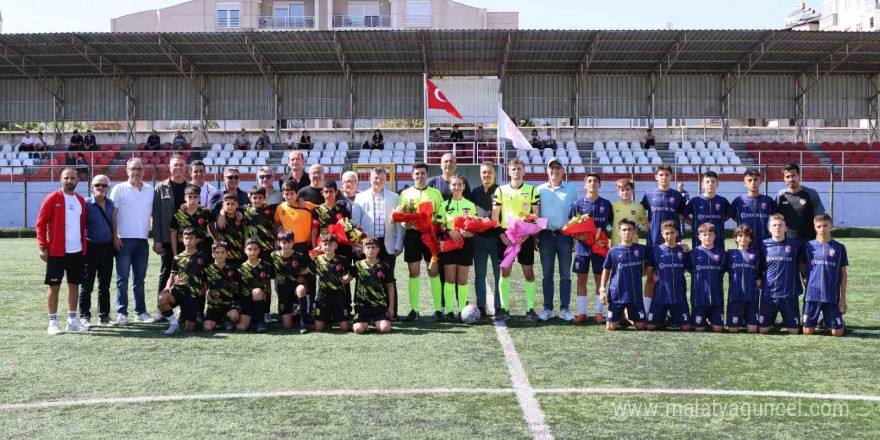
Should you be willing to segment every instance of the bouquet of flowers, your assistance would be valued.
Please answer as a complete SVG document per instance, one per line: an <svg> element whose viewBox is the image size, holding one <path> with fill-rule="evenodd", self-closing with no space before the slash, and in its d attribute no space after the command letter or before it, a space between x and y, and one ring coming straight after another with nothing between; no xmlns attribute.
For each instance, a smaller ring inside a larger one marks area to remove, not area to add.
<svg viewBox="0 0 880 440"><path fill-rule="evenodd" d="M505 234L512 244L505 250L503 259L499 267L506 268L511 266L520 250L523 242L546 228L547 223L547 219L543 218L538 218L532 214L528 214L522 219L517 219L509 216L506 218L507 226Z"/></svg>
<svg viewBox="0 0 880 440"><path fill-rule="evenodd" d="M438 254L440 250L440 243L437 237L437 232L434 226L434 220L435 216L432 202L424 202L420 204L413 211L414 203L410 202L403 205L403 209L392 212L392 221L399 223L408 223L413 222L417 231L421 233L421 240L426 245L432 256L429 267L436 263Z"/></svg>
<svg viewBox="0 0 880 440"><path fill-rule="evenodd" d="M609 248L609 241L603 231L597 228L594 221L589 214L581 214L572 218L560 231L565 235L572 236L585 235L586 239L580 240L586 245L591 246L591 250L595 255L606 256Z"/></svg>
<svg viewBox="0 0 880 440"><path fill-rule="evenodd" d="M363 230L358 227L348 218L340 218L337 222L326 227L327 233L334 234L337 238L338 244L347 245L353 247L360 247L362 242L367 236Z"/></svg>
<svg viewBox="0 0 880 440"><path fill-rule="evenodd" d="M309 257L313 260L319 255L323 255L323 250L321 249L320 244L316 247L308 251L309 255Z"/></svg>
<svg viewBox="0 0 880 440"><path fill-rule="evenodd" d="M474 234L481 233L498 226L498 222L480 217L462 216L454 219L454 225L453 230L460 232L465 231ZM458 241L449 239L442 241L441 252L450 252L464 247L464 240Z"/></svg>

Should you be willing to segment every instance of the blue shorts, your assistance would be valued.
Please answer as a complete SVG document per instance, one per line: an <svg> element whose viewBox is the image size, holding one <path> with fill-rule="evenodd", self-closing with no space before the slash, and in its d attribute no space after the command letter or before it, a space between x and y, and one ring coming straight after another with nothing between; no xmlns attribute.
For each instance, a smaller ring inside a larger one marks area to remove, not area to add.
<svg viewBox="0 0 880 440"><path fill-rule="evenodd" d="M593 254L589 256L576 256L574 259L572 271L577 274L586 274L590 273L590 266L592 266L592 274L601 274L605 258L598 255Z"/></svg>
<svg viewBox="0 0 880 440"><path fill-rule="evenodd" d="M724 326L724 313L722 305L712 305L710 306L692 306L692 324L696 327L706 327L707 322L714 326Z"/></svg>
<svg viewBox="0 0 880 440"><path fill-rule="evenodd" d="M727 325L730 327L740 327L744 325L758 325L758 304L754 302L730 301L727 306Z"/></svg>
<svg viewBox="0 0 880 440"><path fill-rule="evenodd" d="M762 327L772 327L775 323L777 313L781 313L783 326L790 329L800 327L799 310L798 298L795 296L782 299L766 297L762 297L759 309L759 325Z"/></svg>
<svg viewBox="0 0 880 440"><path fill-rule="evenodd" d="M650 325L658 325L663 323L668 312L674 325L680 327L690 323L690 315L688 305L687 303L663 304L656 302L652 302L647 317L647 323Z"/></svg>
<svg viewBox="0 0 880 440"><path fill-rule="evenodd" d="M827 326L832 329L843 329L845 324L838 304L834 303L825 303L809 301L805 301L803 312L803 327L812 328L817 326L820 312L821 312Z"/></svg>
<svg viewBox="0 0 880 440"><path fill-rule="evenodd" d="M608 307L606 322L616 323L620 321L624 313L624 309L626 309L628 319L633 322L645 322L645 313L643 301L636 301L631 303L617 303L609 302Z"/></svg>

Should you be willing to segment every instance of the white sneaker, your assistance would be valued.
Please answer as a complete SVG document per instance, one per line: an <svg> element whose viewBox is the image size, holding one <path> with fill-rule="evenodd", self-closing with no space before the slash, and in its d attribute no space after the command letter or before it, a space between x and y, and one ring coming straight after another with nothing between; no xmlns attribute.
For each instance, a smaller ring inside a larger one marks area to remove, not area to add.
<svg viewBox="0 0 880 440"><path fill-rule="evenodd" d="M91 327L90 318L86 317L81 319L80 320L80 324L88 330L90 330Z"/></svg>
<svg viewBox="0 0 880 440"><path fill-rule="evenodd" d="M68 318L67 327L67 332L88 332L90 329L82 325L78 318Z"/></svg>
<svg viewBox="0 0 880 440"><path fill-rule="evenodd" d="M539 319L543 321L547 321L555 317L553 310L545 309L538 315Z"/></svg>
<svg viewBox="0 0 880 440"><path fill-rule="evenodd" d="M179 330L179 325L170 325L168 329L164 331L164 334L167 335L172 335L176 334Z"/></svg>
<svg viewBox="0 0 880 440"><path fill-rule="evenodd" d="M137 321L141 323L152 323L153 321L153 317L148 313L145 312L138 315L137 316Z"/></svg>
<svg viewBox="0 0 880 440"><path fill-rule="evenodd" d="M560 311L559 318L563 320L570 322L574 320L575 318L574 314L568 309L563 309Z"/></svg>
<svg viewBox="0 0 880 440"><path fill-rule="evenodd" d="M267 313L265 313L264 318L264 322L268 324L272 322L272 319L271 314Z"/></svg>
<svg viewBox="0 0 880 440"><path fill-rule="evenodd" d="M57 321L51 321L48 326L47 331L48 335L58 335L63 333L61 329L59 327Z"/></svg>
<svg viewBox="0 0 880 440"><path fill-rule="evenodd" d="M118 315L117 319L116 324L121 326L128 325L129 323L127 315Z"/></svg>

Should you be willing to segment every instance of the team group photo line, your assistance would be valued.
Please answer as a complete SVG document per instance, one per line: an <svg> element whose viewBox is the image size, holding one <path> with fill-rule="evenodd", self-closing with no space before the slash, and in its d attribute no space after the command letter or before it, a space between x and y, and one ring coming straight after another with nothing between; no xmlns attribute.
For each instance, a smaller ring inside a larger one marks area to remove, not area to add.
<svg viewBox="0 0 880 440"><path fill-rule="evenodd" d="M525 296L525 320L604 324L606 329L669 330L770 333L780 314L782 327L792 334L824 332L843 337L848 263L846 246L831 238L833 223L815 190L801 185L798 164L784 166L785 187L773 198L760 192L764 176L753 169L743 174L745 193L730 201L718 194L719 176L710 170L699 177L703 194L691 198L680 183L672 189L673 170L664 164L656 168L656 185L637 202L632 179L614 181L619 200L613 202L599 196L603 176L588 172L582 183L567 182L565 165L555 157L547 161L547 182L536 186L524 182L525 166L519 157L501 165L486 161L479 167L480 185L474 188L456 170L455 155L446 153L440 160L441 175L430 177L428 164L412 165L412 185L397 193L387 188L388 171L380 166L369 171L369 188L360 192L357 172L343 172L340 184L325 179L322 165L306 168L301 150L288 153L289 175L278 180L270 167L259 168L256 184L247 193L239 187L241 175L236 167L223 168L223 190L208 184L205 163L175 155L168 161L171 177L152 186L144 181L145 165L138 157L126 162L127 180L112 187L106 175L93 176L89 198L75 192L81 175L74 167L62 169L59 189L45 197L35 224L40 257L46 264L48 334L61 334L57 312L62 279L67 283L67 332L88 332L94 326L119 326L129 324L129 287L134 299L134 322L167 322L164 333L225 330L267 332L273 325L301 332L330 330L389 333L393 323L418 321L422 270L426 270L434 309L433 321L470 324L511 319L511 275L518 262ZM147 267L151 252L160 259L156 317L148 313L145 299ZM409 310L400 310L395 269L401 256L406 266ZM541 259L543 310L536 312L537 282L534 267L536 251ZM725 250L725 222L735 221L734 248ZM116 320L110 317L110 284L115 264ZM98 315L94 320L90 307L97 280ZM685 223L694 231L690 244L682 240ZM495 173L506 172L510 183L498 186ZM577 313L570 310L573 271ZM277 316L270 313L274 290ZM493 301L492 318L487 307L488 295ZM473 299L469 276L474 267Z"/></svg>

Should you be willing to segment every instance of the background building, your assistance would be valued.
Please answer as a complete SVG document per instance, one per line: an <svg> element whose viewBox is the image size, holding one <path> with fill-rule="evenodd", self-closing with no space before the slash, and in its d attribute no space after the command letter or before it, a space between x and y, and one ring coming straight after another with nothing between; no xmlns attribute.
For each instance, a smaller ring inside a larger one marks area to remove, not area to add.
<svg viewBox="0 0 880 440"><path fill-rule="evenodd" d="M819 30L835 31L877 31L880 27L880 0L822 0L822 15L819 27Z"/></svg>
<svg viewBox="0 0 880 440"><path fill-rule="evenodd" d="M784 21L784 28L797 31L814 31L819 30L821 16L821 12L811 8L808 8L805 3L801 3L796 5L794 10L788 14Z"/></svg>

